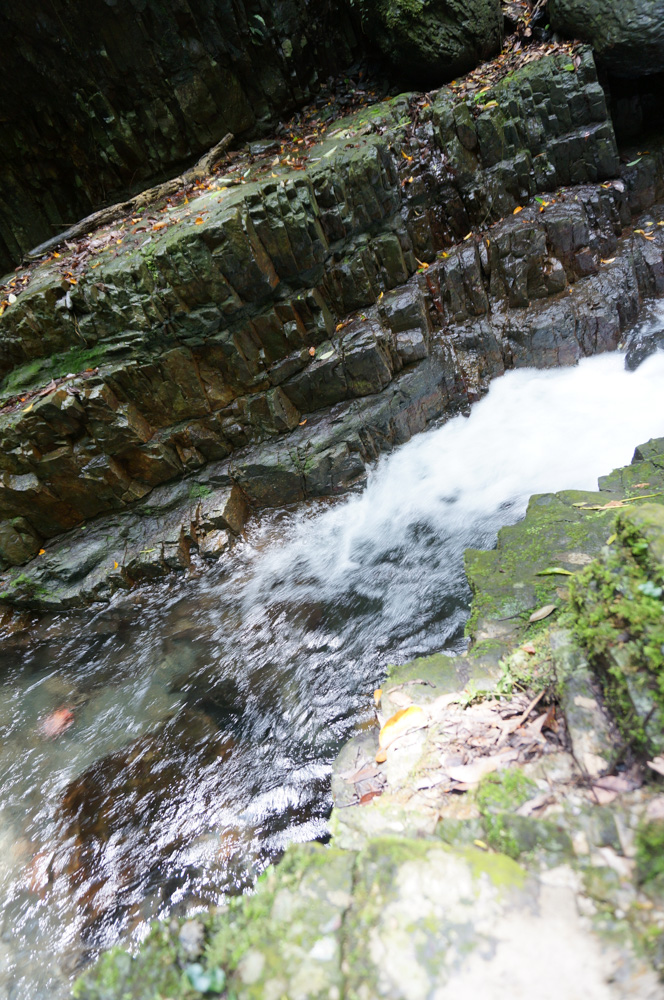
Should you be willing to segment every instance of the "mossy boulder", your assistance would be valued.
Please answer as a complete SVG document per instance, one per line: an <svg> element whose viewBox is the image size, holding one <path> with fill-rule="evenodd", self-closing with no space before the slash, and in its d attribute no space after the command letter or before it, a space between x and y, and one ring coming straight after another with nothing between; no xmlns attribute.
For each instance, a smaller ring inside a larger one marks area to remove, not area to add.
<svg viewBox="0 0 664 1000"><path fill-rule="evenodd" d="M549 0L549 14L552 27L563 34L589 42L593 46L596 56L607 69L619 76L636 77L664 71L664 0Z"/></svg>
<svg viewBox="0 0 664 1000"><path fill-rule="evenodd" d="M366 35L381 51L404 79L425 86L440 84L474 68L480 61L499 51L502 39L502 12L499 0L359 0L363 27Z"/></svg>
<svg viewBox="0 0 664 1000"><path fill-rule="evenodd" d="M626 741L638 751L647 753L664 750L664 508L658 503L622 510L616 520L615 529L600 557L570 583L570 602L576 638L587 653L601 681L608 704Z"/></svg>

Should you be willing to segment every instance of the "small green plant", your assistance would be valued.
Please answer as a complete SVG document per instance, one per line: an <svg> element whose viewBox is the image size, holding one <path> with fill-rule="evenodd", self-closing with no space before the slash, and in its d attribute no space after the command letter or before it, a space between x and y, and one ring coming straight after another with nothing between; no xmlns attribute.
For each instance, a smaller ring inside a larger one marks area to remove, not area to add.
<svg viewBox="0 0 664 1000"><path fill-rule="evenodd" d="M189 499L203 499L211 495L213 491L211 487L207 485L198 483L192 483L189 489Z"/></svg>

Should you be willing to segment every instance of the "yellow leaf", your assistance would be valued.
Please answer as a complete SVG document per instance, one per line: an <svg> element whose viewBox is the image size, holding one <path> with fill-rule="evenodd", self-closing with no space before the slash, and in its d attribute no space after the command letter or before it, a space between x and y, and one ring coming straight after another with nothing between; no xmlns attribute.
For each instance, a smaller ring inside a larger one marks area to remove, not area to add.
<svg viewBox="0 0 664 1000"><path fill-rule="evenodd" d="M554 612L556 609L556 605L546 605L531 614L528 620L530 623L534 623L544 619Z"/></svg>
<svg viewBox="0 0 664 1000"><path fill-rule="evenodd" d="M601 259L601 263L605 264L609 264L614 262L616 258L612 256L612 258L605 259Z"/></svg>
<svg viewBox="0 0 664 1000"><path fill-rule="evenodd" d="M201 218L200 216L195 219L195 225L199 225L203 224L204 221L202 217Z"/></svg>
<svg viewBox="0 0 664 1000"><path fill-rule="evenodd" d="M38 554L41 555L45 554L45 549L43 548L41 548Z"/></svg>
<svg viewBox="0 0 664 1000"><path fill-rule="evenodd" d="M419 729L428 725L428 715L420 706L412 705L407 708L401 710L391 717L380 730L379 737L379 749L385 749L400 737L413 730Z"/></svg>
<svg viewBox="0 0 664 1000"><path fill-rule="evenodd" d="M374 694L373 695L375 704L378 705L380 702L382 694L382 688L378 688L374 690Z"/></svg>
<svg viewBox="0 0 664 1000"><path fill-rule="evenodd" d="M386 761L387 756L385 750L379 750L376 754L375 759L377 763L382 763Z"/></svg>
<svg viewBox="0 0 664 1000"><path fill-rule="evenodd" d="M34 402L32 403L21 412L26 413L27 413L31 411L33 409L34 403Z"/></svg>
<svg viewBox="0 0 664 1000"><path fill-rule="evenodd" d="M53 253L53 257L55 258L59 258L61 256L59 252L54 251Z"/></svg>
<svg viewBox="0 0 664 1000"><path fill-rule="evenodd" d="M118 563L117 561L114 561L114 569L117 569L119 564Z"/></svg>
<svg viewBox="0 0 664 1000"><path fill-rule="evenodd" d="M615 541L617 536L615 532L608 537L605 544L610 545L612 545Z"/></svg>
<svg viewBox="0 0 664 1000"><path fill-rule="evenodd" d="M428 269L429 265L428 263L420 261L418 258L415 258L417 262L420 267L421 268L425 270Z"/></svg>
<svg viewBox="0 0 664 1000"><path fill-rule="evenodd" d="M475 846L485 851L489 849L487 844L483 841L479 839L475 839L473 842Z"/></svg>
<svg viewBox="0 0 664 1000"><path fill-rule="evenodd" d="M465 241L466 241L472 237L473 235L472 231L471 231L462 239Z"/></svg>
<svg viewBox="0 0 664 1000"><path fill-rule="evenodd" d="M491 101L482 106L484 111L485 110L494 107L498 107L498 102L494 100Z"/></svg>
<svg viewBox="0 0 664 1000"><path fill-rule="evenodd" d="M406 154L402 148L401 153L401 155L408 161L412 161L413 157L411 156Z"/></svg>
<svg viewBox="0 0 664 1000"><path fill-rule="evenodd" d="M513 214L517 214L523 210L523 206L518 206L513 210Z"/></svg>

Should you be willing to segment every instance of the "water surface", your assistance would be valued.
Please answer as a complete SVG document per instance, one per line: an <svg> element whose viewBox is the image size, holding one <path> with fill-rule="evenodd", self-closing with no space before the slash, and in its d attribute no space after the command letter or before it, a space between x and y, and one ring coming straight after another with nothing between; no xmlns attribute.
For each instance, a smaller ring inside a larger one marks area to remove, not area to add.
<svg viewBox="0 0 664 1000"><path fill-rule="evenodd" d="M389 664L437 651L460 652L470 598L461 563L464 548L493 546L498 528L521 517L530 494L566 488L595 488L598 476L630 461L636 443L664 434L664 352L654 352L629 372L620 353L585 360L574 368L550 371L520 370L501 377L471 413L426 432L378 462L363 490L334 503L314 502L255 518L229 559L192 579L177 578L118 598L111 606L47 618L23 617L24 628L6 627L0 636L2 663L0 710L0 999L20 1000L65 997L70 977L79 964L123 935L137 941L151 917L187 912L250 886L261 869L290 841L325 835L330 763L354 726L371 717L371 693ZM43 721L60 708L73 712L73 724L56 739L44 738ZM664 312L655 308L633 341L655 347Z"/></svg>

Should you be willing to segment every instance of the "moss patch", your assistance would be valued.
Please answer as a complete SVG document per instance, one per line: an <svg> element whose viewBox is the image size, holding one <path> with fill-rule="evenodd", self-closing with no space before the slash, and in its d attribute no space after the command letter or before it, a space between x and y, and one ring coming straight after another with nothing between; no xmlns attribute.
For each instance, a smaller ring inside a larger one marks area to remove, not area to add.
<svg viewBox="0 0 664 1000"><path fill-rule="evenodd" d="M574 635L586 653L602 684L607 703L627 743L642 754L661 748L664 719L664 509L659 505L648 505L621 512L616 519L611 545L606 547L600 558L580 574L570 585L570 608Z"/></svg>

